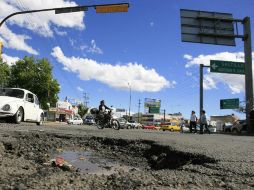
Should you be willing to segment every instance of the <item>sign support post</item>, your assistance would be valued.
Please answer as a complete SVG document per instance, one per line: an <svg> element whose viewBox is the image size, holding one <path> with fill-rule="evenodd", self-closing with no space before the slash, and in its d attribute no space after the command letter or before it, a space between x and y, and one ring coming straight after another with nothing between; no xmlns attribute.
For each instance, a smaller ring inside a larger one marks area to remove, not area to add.
<svg viewBox="0 0 254 190"><path fill-rule="evenodd" d="M253 109L253 83L252 64L252 55L251 38L250 19L249 17L245 17L243 21L244 36L243 41L244 39L244 45L245 63L245 84L246 102L246 120L248 128L248 132L254 132L254 126L251 126L251 124L249 116L250 111Z"/></svg>
<svg viewBox="0 0 254 190"><path fill-rule="evenodd" d="M202 64L200 64L200 116L199 114L200 118L201 118L203 107L203 69L204 65Z"/></svg>

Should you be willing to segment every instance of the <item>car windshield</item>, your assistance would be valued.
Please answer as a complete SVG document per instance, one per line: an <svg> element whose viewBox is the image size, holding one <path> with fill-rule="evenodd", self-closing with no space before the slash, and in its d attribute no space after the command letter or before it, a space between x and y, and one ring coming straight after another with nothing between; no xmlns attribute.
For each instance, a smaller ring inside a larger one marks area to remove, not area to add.
<svg viewBox="0 0 254 190"><path fill-rule="evenodd" d="M24 91L19 89L11 89L3 88L1 89L0 90L0 96L7 96L12 97L19 98L23 99L24 97Z"/></svg>

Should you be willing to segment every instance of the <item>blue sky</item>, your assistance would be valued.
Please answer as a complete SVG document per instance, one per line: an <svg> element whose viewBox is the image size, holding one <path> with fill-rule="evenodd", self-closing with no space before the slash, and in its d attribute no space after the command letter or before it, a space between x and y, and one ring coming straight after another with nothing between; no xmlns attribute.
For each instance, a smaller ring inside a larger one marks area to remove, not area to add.
<svg viewBox="0 0 254 190"><path fill-rule="evenodd" d="M235 61L241 61L243 57L243 43L240 39L236 40L238 46L234 47L187 43L181 42L180 19L180 9L188 9L232 13L235 18L243 18L248 15L251 19L252 31L254 31L254 0L216 0L212 1L208 0L131 0L127 1L109 0L82 1L48 0L41 1L33 0L2 0L0 4L0 18L2 19L13 11L75 5L85 5L129 2L130 6L128 13L96 14L94 9L90 9L85 13L73 13L57 15L53 13L46 13L16 16L9 20L0 30L0 38L5 44L3 58L9 62L25 56L34 56L38 58L47 58L53 66L54 77L58 80L61 86L60 99L64 99L67 96L83 100L83 92L89 93L89 106L97 106L100 100L104 99L107 105L111 105L115 107L128 109L129 103L129 85L132 90L132 97L131 110L136 113L138 109L138 100L141 99L141 110L143 111L144 98L151 98L162 99L162 109L166 109L166 113L181 112L188 118L191 110L199 110L199 63L206 64L209 57ZM218 115L231 114L233 110L219 110L219 99L236 98L244 99L244 87L243 76L231 75L212 75L205 70L205 76L204 107L209 115Z"/></svg>

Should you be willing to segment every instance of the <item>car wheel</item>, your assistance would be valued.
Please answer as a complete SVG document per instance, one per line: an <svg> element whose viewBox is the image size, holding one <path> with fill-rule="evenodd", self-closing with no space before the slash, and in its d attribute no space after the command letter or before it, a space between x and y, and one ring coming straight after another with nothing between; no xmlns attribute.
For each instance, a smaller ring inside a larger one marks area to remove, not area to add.
<svg viewBox="0 0 254 190"><path fill-rule="evenodd" d="M14 116L13 120L15 124L16 123L17 124L21 123L22 120L24 115L24 112L22 107L20 107Z"/></svg>
<svg viewBox="0 0 254 190"><path fill-rule="evenodd" d="M165 131L165 129L162 130Z"/></svg>
<svg viewBox="0 0 254 190"><path fill-rule="evenodd" d="M173 132L174 131L171 127L170 131Z"/></svg>
<svg viewBox="0 0 254 190"><path fill-rule="evenodd" d="M44 118L43 114L41 114L40 119L40 121L36 123L38 126L42 125L43 123Z"/></svg>
<svg viewBox="0 0 254 190"><path fill-rule="evenodd" d="M127 129L131 129L131 126L129 125L128 124Z"/></svg>

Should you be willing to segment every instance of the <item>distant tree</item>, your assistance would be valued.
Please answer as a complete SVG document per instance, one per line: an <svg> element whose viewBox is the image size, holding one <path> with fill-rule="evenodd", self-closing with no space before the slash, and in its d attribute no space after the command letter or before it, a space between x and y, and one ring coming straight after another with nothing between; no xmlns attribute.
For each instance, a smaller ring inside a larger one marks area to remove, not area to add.
<svg viewBox="0 0 254 190"><path fill-rule="evenodd" d="M6 63L1 60L0 61L0 87L4 87L8 86L10 74L10 66Z"/></svg>
<svg viewBox="0 0 254 190"><path fill-rule="evenodd" d="M25 56L23 60L20 60L16 62L17 63L12 66L11 67L11 74L9 82L9 86L12 87L16 87L23 88L29 90L37 95L43 109L47 109L48 107L47 102L51 105L55 105L58 99L58 94L60 90L60 87L56 79L53 78L52 71L52 67L48 60L46 59L36 59L33 57L29 57Z"/></svg>
<svg viewBox="0 0 254 190"><path fill-rule="evenodd" d="M79 104L78 107L78 114L82 117L88 112L88 108L83 104Z"/></svg>

